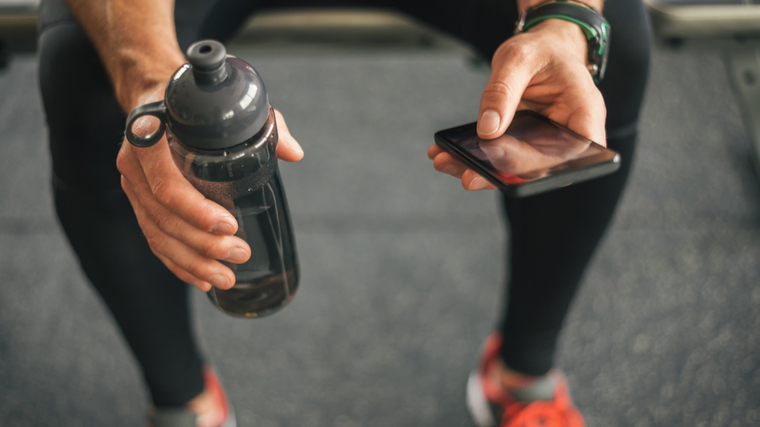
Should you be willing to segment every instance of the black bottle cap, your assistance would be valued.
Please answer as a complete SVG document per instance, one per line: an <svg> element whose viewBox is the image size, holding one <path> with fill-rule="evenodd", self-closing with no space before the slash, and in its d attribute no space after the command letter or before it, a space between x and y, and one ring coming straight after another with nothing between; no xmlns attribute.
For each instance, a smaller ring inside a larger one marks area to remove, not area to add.
<svg viewBox="0 0 760 427"><path fill-rule="evenodd" d="M263 128L269 113L269 102L265 87L259 75L248 63L233 56L227 55L225 47L219 42L211 40L203 40L191 45L187 52L188 63L175 72L167 86L165 96L166 110L166 124L169 129L180 141L191 147L204 150L218 150L227 149L244 142L254 136Z"/></svg>
<svg viewBox="0 0 760 427"><path fill-rule="evenodd" d="M210 71L216 70L222 66L226 57L226 49L222 43L212 40L206 40L192 44L187 51L187 58L191 65L197 70Z"/></svg>
<svg viewBox="0 0 760 427"><path fill-rule="evenodd" d="M222 43L212 40L205 40L192 44L187 51L187 58L193 69L193 73L196 80L199 84L217 84L224 80L227 76L227 71L225 66L226 50Z"/></svg>

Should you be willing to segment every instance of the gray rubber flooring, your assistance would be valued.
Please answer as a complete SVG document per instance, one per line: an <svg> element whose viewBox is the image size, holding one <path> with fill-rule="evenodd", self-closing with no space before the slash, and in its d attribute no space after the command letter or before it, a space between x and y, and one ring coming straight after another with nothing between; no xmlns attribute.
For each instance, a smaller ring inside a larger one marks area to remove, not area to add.
<svg viewBox="0 0 760 427"><path fill-rule="evenodd" d="M502 294L506 238L495 192L466 193L455 179L436 173L424 154L436 130L474 120L487 71L452 53L399 53L300 55L259 54L237 50L264 75L273 104L282 111L307 154L301 164L282 164L302 263L301 289L291 306L275 316L260 320L233 320L216 311L199 291L192 298L199 340L222 378L242 426L471 426L464 404L464 382L477 361L480 345L495 323ZM718 53L655 51L635 170L613 226L588 271L562 338L558 363L570 379L574 398L591 426L760 426L760 186L748 158L748 142ZM143 426L147 399L137 368L109 316L87 284L53 214L45 127L38 93L35 58L17 58L0 77L0 415L1 426Z"/></svg>

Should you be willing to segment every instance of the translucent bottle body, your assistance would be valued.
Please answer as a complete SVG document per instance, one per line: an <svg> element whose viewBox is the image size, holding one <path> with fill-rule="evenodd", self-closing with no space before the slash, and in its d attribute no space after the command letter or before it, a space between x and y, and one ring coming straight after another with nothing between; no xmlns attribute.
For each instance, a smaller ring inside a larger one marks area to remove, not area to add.
<svg viewBox="0 0 760 427"><path fill-rule="evenodd" d="M192 185L206 197L229 210L238 221L238 231L235 235L246 241L251 249L251 258L241 265L222 262L235 272L236 284L229 290L213 288L207 294L215 305L227 314L243 317L258 317L270 314L280 309L292 299L298 287L299 273L298 259L289 212L275 154L278 136L273 112L270 107L268 120L260 133L243 143L227 150L205 151L186 146L167 129L166 133L175 163Z"/></svg>

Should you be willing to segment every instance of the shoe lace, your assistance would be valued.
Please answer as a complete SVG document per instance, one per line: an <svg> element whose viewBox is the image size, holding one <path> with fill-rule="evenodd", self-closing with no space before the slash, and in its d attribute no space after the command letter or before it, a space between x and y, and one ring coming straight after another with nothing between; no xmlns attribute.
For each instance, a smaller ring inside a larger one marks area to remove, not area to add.
<svg viewBox="0 0 760 427"><path fill-rule="evenodd" d="M578 411L572 406L560 407L556 401L535 401L528 403L515 403L507 407L502 418L502 423L501 427L584 427L585 424L582 417Z"/></svg>

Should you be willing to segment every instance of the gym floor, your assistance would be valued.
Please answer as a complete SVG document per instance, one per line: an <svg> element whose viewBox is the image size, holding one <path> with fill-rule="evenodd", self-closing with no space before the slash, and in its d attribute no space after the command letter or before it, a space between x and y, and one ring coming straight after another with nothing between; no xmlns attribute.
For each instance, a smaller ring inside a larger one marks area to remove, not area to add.
<svg viewBox="0 0 760 427"><path fill-rule="evenodd" d="M506 237L495 192L467 193L455 179L437 173L425 155L434 131L474 120L489 69L454 50L283 52L255 49L242 44L230 50L253 64L265 80L273 106L281 110L307 155L299 164L282 164L302 266L301 287L293 303L279 314L260 320L231 319L214 309L202 293L193 291L195 322L202 347L220 375L242 426L471 426L464 403L464 380L477 362L481 343L495 324L503 289ZM563 334L557 362L569 378L574 399L591 426L758 426L760 419L760 187L749 156L749 143L718 52L707 50L672 50L655 47L634 172L612 227L589 268ZM84 278L54 216L51 199L49 157L33 56L17 56L0 76L0 275L4 280L0 308L0 426L143 426L148 400L136 366L108 314Z"/></svg>

